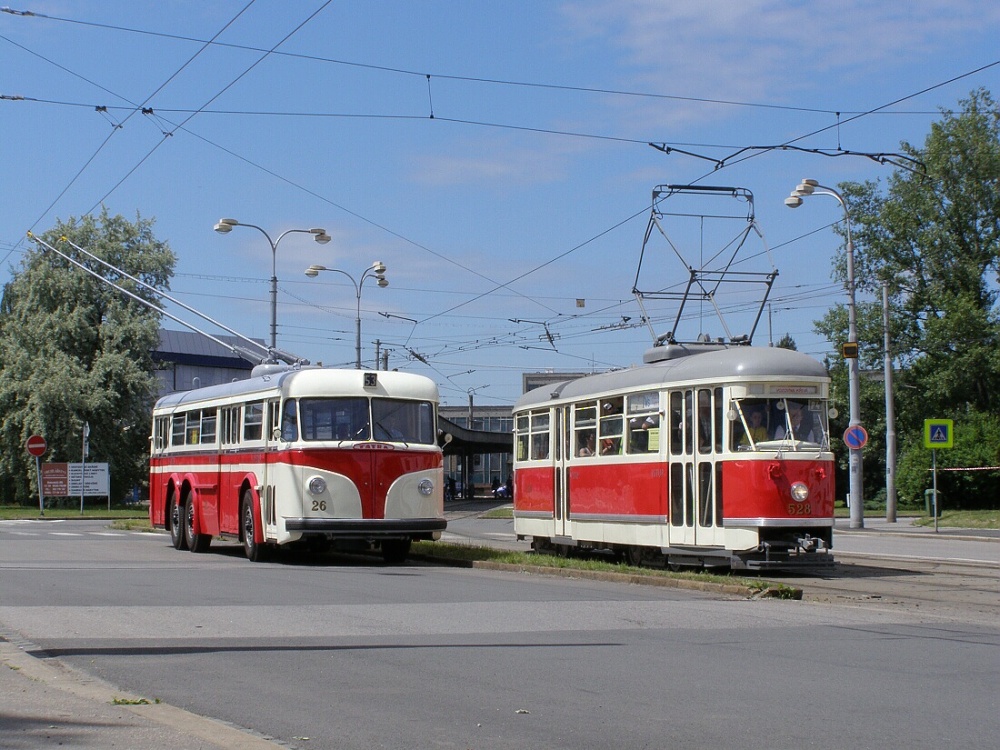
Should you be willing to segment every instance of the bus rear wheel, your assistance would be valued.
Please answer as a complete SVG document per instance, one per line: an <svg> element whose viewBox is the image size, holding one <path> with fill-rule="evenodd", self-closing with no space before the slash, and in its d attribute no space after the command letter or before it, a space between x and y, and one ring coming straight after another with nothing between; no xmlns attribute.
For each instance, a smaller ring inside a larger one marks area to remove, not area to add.
<svg viewBox="0 0 1000 750"><path fill-rule="evenodd" d="M381 543L382 556L386 563L396 565L404 563L410 551L411 539L405 539L403 540L386 540Z"/></svg>
<svg viewBox="0 0 1000 750"><path fill-rule="evenodd" d="M265 558L265 552L264 545L256 541L257 516L254 510L253 494L248 490L244 492L241 504L241 533L244 552L248 560L252 562L262 562Z"/></svg>
<svg viewBox="0 0 1000 750"><path fill-rule="evenodd" d="M169 499L169 506L168 511L169 515L168 522L171 541L172 546L178 550L182 550L186 548L187 544L184 528L184 516L180 505L176 498L171 495Z"/></svg>
<svg viewBox="0 0 1000 750"><path fill-rule="evenodd" d="M212 539L211 535L195 533L194 529L195 521L195 511L193 499L191 494L189 494L185 504L185 522L184 526L188 549L193 552L199 553L205 552L209 547Z"/></svg>

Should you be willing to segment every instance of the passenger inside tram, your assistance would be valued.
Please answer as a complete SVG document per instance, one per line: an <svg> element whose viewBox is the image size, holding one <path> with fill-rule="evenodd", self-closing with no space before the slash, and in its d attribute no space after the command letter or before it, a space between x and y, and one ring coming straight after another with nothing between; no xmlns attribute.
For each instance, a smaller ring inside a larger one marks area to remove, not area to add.
<svg viewBox="0 0 1000 750"><path fill-rule="evenodd" d="M768 440L768 434L767 429L764 424L764 411L760 408L753 408L745 412L747 419L747 423L748 429L743 431L739 444L741 450L745 450L755 443Z"/></svg>

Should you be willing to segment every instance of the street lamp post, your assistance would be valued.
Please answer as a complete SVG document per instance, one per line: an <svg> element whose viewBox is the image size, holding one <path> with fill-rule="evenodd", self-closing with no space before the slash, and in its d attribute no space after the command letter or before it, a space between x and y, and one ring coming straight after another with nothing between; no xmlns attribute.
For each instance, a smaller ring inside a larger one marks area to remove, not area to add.
<svg viewBox="0 0 1000 750"><path fill-rule="evenodd" d="M347 277L353 283L356 293L356 369L361 369L361 294L364 281L369 278L374 278L378 286L383 288L388 286L389 281L385 278L386 266L382 261L377 261L363 271L359 280L355 281L354 277L341 269L331 268L320 265L312 265L306 269L305 274L313 279L321 272L330 272L339 273ZM379 363L376 362L376 370Z"/></svg>
<svg viewBox="0 0 1000 750"><path fill-rule="evenodd" d="M802 198L811 195L826 195L834 197L840 204L844 212L847 236L847 261L848 317L849 324L848 343L857 344L856 302L855 293L854 250L848 207L842 195L834 189L821 185L815 179L804 179L784 202L789 208L796 208L802 204ZM850 529L864 528L861 447L849 447L849 458ZM849 427L859 426L861 422L860 415L860 381L858 356L848 357L849 393Z"/></svg>
<svg viewBox="0 0 1000 750"><path fill-rule="evenodd" d="M316 242L322 244L330 243L331 238L323 228L301 229L293 229L287 230L281 234L274 241L264 229L256 225L241 222L231 218L222 218L214 227L215 231L223 234L231 232L233 227L240 226L256 229L264 235L270 245L272 253L272 272L270 282L270 349L276 349L277 315L277 293L276 258L277 246L286 235L293 233L307 233L313 235Z"/></svg>

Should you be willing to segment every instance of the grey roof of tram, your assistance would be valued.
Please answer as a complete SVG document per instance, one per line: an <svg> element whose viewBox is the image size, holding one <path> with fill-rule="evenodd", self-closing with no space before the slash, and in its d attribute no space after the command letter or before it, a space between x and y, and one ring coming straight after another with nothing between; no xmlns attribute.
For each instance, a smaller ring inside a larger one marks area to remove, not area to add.
<svg viewBox="0 0 1000 750"><path fill-rule="evenodd" d="M829 377L826 368L820 362L809 356L793 350L770 347L733 346L728 348L695 353L674 350L675 357L625 369L601 373L538 388L522 395L514 405L514 411L553 400L572 400L603 392L625 391L667 386L678 381L720 381L749 376L793 379L798 378ZM660 348L666 355L668 347L656 347L647 352L646 357L654 356Z"/></svg>

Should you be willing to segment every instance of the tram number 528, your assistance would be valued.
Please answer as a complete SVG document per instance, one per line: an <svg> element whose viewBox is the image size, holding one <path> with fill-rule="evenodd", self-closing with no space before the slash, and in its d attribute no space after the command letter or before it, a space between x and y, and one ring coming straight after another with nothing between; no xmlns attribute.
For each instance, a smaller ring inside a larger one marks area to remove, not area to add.
<svg viewBox="0 0 1000 750"><path fill-rule="evenodd" d="M811 505L807 503L801 504L788 504L788 514L792 516L807 516L812 515Z"/></svg>

